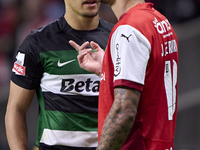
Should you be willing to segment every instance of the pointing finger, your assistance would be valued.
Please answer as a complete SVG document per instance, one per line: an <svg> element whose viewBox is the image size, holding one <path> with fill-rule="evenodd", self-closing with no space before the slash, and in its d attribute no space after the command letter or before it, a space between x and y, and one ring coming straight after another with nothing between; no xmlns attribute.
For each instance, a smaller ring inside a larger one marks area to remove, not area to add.
<svg viewBox="0 0 200 150"><path fill-rule="evenodd" d="M77 43L71 40L69 42L71 45L73 47L78 51L80 47Z"/></svg>
<svg viewBox="0 0 200 150"><path fill-rule="evenodd" d="M89 44L89 42L86 42L81 45L82 46L79 45L75 42L71 40L69 42L71 45L73 47L78 51L84 50Z"/></svg>
<svg viewBox="0 0 200 150"><path fill-rule="evenodd" d="M88 40L87 42L85 42L79 47L80 49L78 50L82 50L86 49L86 48L89 44Z"/></svg>

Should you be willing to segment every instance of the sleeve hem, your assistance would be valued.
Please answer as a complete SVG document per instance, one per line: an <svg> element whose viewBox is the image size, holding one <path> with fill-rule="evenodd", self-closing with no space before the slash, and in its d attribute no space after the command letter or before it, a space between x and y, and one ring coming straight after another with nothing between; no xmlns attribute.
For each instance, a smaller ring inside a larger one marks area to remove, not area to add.
<svg viewBox="0 0 200 150"><path fill-rule="evenodd" d="M142 91L143 91L143 85L142 84L127 80L121 79L117 80L115 80L114 83L114 87L119 86L124 86L135 89Z"/></svg>

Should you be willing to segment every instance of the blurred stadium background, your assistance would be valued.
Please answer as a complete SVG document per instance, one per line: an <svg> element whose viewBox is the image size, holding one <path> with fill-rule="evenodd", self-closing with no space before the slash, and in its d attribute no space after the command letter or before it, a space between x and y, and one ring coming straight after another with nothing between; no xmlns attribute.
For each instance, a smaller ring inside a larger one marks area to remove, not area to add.
<svg viewBox="0 0 200 150"><path fill-rule="evenodd" d="M154 3L155 8L167 17L173 26L177 34L179 41L179 81L178 79L179 89L178 114L175 139L175 150L200 150L200 75L200 4L200 0L148 0L146 1ZM13 58L16 53L16 49L30 31L46 24L56 19L64 14L64 4L62 0L0 0L0 150L9 150L6 138L4 119L9 91L9 82L11 71ZM29 129L29 149L32 149L36 136L38 105L37 100L35 97L28 111L27 118ZM108 5L101 5L100 13L100 17L108 21L115 23L117 21L113 13Z"/></svg>

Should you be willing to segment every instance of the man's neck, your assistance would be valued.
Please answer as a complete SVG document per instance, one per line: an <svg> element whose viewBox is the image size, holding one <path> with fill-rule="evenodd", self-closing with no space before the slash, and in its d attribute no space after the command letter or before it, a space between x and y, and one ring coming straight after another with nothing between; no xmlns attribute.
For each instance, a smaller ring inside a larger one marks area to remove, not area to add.
<svg viewBox="0 0 200 150"><path fill-rule="evenodd" d="M135 6L139 3L145 3L145 1L143 0L116 0L116 1L115 3L111 5L111 7L114 13L118 20L120 19L118 18L122 17L120 16L129 10L131 8Z"/></svg>
<svg viewBox="0 0 200 150"><path fill-rule="evenodd" d="M78 30L92 30L97 28L99 23L98 15L92 18L83 17L81 16L72 18L72 17L66 14L64 16L65 19L72 28Z"/></svg>

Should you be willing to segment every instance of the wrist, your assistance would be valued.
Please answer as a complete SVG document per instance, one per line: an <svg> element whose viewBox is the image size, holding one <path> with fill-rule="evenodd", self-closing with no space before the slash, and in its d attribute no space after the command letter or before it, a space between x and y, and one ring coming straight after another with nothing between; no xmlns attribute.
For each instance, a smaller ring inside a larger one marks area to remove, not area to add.
<svg viewBox="0 0 200 150"><path fill-rule="evenodd" d="M102 68L100 67L102 67L101 65L95 74L101 78L101 72Z"/></svg>

